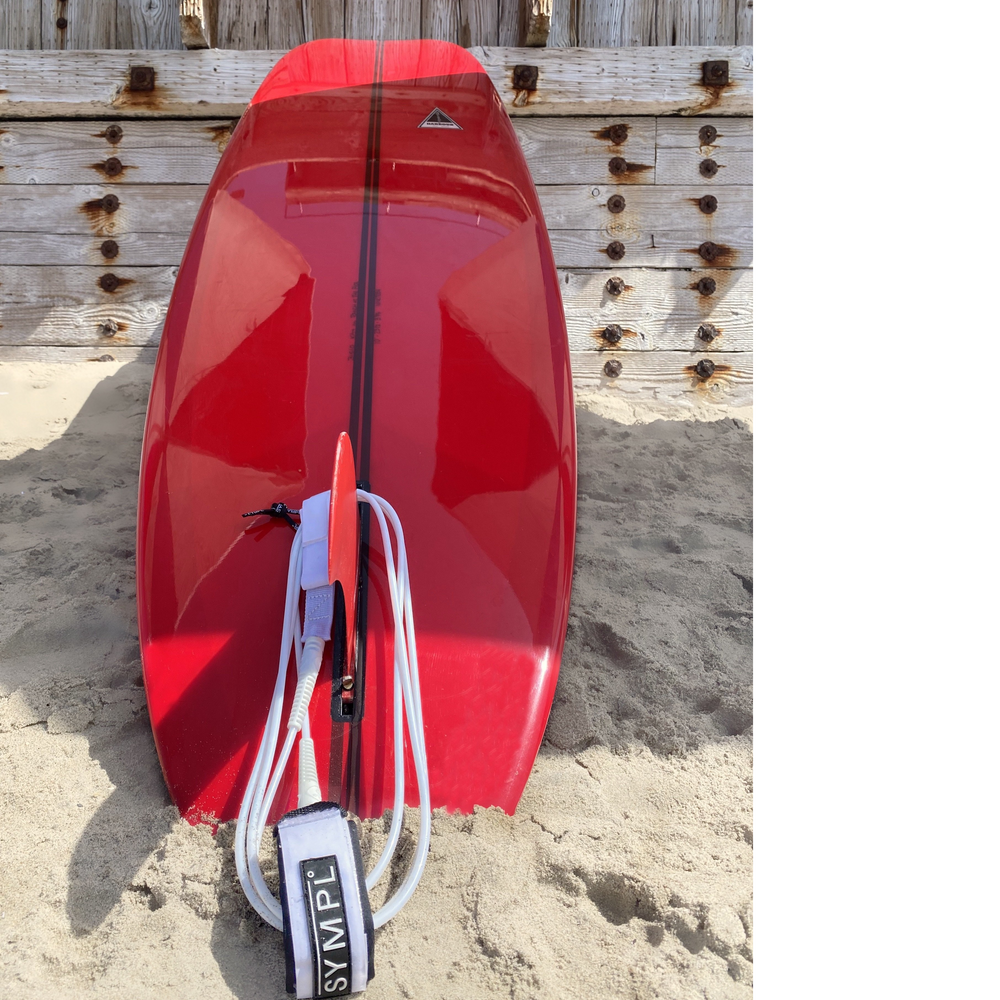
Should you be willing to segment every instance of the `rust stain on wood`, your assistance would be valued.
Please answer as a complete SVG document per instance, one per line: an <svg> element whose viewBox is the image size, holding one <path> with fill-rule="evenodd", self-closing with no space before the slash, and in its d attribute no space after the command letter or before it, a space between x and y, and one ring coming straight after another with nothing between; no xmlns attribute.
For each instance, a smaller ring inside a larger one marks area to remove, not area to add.
<svg viewBox="0 0 1000 1000"><path fill-rule="evenodd" d="M109 157L107 160L91 164L91 168L100 174L106 180L113 182L118 182L122 180L127 172L134 168L130 165L123 164L117 157Z"/></svg>
<svg viewBox="0 0 1000 1000"><path fill-rule="evenodd" d="M653 169L653 165L629 162L622 157L615 156L609 161L608 168L609 172L616 178L628 178L628 176L640 174L646 171Z"/></svg>
<svg viewBox="0 0 1000 1000"><path fill-rule="evenodd" d="M684 373L692 378L695 388L702 390L706 390L716 382L721 377L729 375L733 371L732 366L724 364L714 364L711 373L707 375L702 375L698 370L698 363L684 367Z"/></svg>
<svg viewBox="0 0 1000 1000"><path fill-rule="evenodd" d="M208 126L204 129L211 137L212 141L216 144L217 148L220 153L224 152L231 138L236 126L237 122L234 120L225 125L212 126Z"/></svg>
<svg viewBox="0 0 1000 1000"><path fill-rule="evenodd" d="M696 108L688 109L682 113L691 114L699 114L718 106L725 94L736 87L735 81L731 81L723 86L715 86L707 85L699 81L695 84L706 96L704 100L698 104Z"/></svg>
<svg viewBox="0 0 1000 1000"><path fill-rule="evenodd" d="M162 86L155 77L151 87L144 86L140 89L133 88L127 76L125 82L121 89L112 101L112 106L117 109L154 110L159 110L169 103L170 91Z"/></svg>
<svg viewBox="0 0 1000 1000"><path fill-rule="evenodd" d="M88 201L79 206L78 211L86 217L93 233L100 236L111 235L115 228L113 215L105 210L103 198Z"/></svg>
<svg viewBox="0 0 1000 1000"><path fill-rule="evenodd" d="M118 124L112 124L99 133L94 134L94 137L106 139L110 144L115 145L120 142L123 136L123 129Z"/></svg>
<svg viewBox="0 0 1000 1000"><path fill-rule="evenodd" d="M685 251L693 254L710 264L723 267L736 265L739 252L728 246L706 241L694 248L685 248Z"/></svg>
<svg viewBox="0 0 1000 1000"><path fill-rule="evenodd" d="M99 343L126 345L131 344L131 338L123 335L130 329L130 324L125 321L109 319L98 324L97 331L99 338Z"/></svg>
<svg viewBox="0 0 1000 1000"><path fill-rule="evenodd" d="M628 140L629 129L629 125L625 123L620 123L598 130L591 133L594 137L611 143L614 145L621 145Z"/></svg>
<svg viewBox="0 0 1000 1000"><path fill-rule="evenodd" d="M595 340L598 346L598 350L603 351L620 349L618 346L623 339L630 338L635 338L639 337L638 331L623 327L618 327L616 323L616 335L620 330L620 336L615 336L614 339L609 339L608 332L609 326L592 329L591 335Z"/></svg>
<svg viewBox="0 0 1000 1000"><path fill-rule="evenodd" d="M514 92L513 106L520 108L528 106L530 102L530 96L536 92L538 88L539 67L531 65L520 64L513 67L511 74L511 85Z"/></svg>
<svg viewBox="0 0 1000 1000"><path fill-rule="evenodd" d="M101 275L95 282L96 286L103 291L109 294L115 294L123 288L135 283L135 279L121 277L110 272Z"/></svg>
<svg viewBox="0 0 1000 1000"><path fill-rule="evenodd" d="M718 200L715 195L707 194L697 198L688 199L704 214L711 215L718 209Z"/></svg>

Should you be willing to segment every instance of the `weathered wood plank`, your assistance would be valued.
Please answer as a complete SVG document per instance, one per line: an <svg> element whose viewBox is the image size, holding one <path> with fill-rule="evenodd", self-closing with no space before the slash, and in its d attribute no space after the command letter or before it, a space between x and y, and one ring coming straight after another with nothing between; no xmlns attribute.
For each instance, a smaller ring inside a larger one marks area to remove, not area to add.
<svg viewBox="0 0 1000 1000"><path fill-rule="evenodd" d="M127 267L113 269L121 284L111 293L100 287L101 269L92 267L48 267L0 266L0 345L43 345L100 347L154 344L159 341L170 295L177 273L177 267Z"/></svg>
<svg viewBox="0 0 1000 1000"><path fill-rule="evenodd" d="M485 65L509 112L515 115L687 115L742 116L752 114L752 50L745 47L658 47L615 49L533 49L475 47L470 51ZM209 117L240 115L258 85L282 53L277 51L245 52L216 49L179 52L161 50L98 52L0 52L0 117L184 116ZM701 82L702 62L717 59L729 60L730 84L722 88L706 87ZM128 87L130 65L151 65L157 73L154 91L132 92ZM513 88L513 68L522 63L539 67L537 89L531 92ZM356 20L344 30L358 38L357 28ZM419 34L419 15L413 32Z"/></svg>
<svg viewBox="0 0 1000 1000"><path fill-rule="evenodd" d="M652 184L655 176L655 119L648 117L520 118L514 120L514 127L536 184L569 183L599 183ZM617 158L625 163L613 162ZM612 170L624 170L616 174Z"/></svg>
<svg viewBox="0 0 1000 1000"><path fill-rule="evenodd" d="M98 179L121 187L137 183L208 183L237 119L133 120L118 123L108 139L108 122L32 120L13 120L0 125L0 184L90 183ZM651 184L654 180L656 126L654 118L608 117L600 118L517 118L514 124L536 183L594 183ZM122 164L122 171L109 178L103 165L113 156ZM617 156L626 162L625 173L612 174L611 161ZM616 145L614 138L621 139L621 125L626 126L626 138Z"/></svg>
<svg viewBox="0 0 1000 1000"><path fill-rule="evenodd" d="M109 271L125 266L157 266L180 263L187 240L187 233L171 233L147 232L118 234L114 237L118 253L109 261L100 249L107 238L102 235L88 236L80 234L38 233L28 235L23 232L0 231L0 264L60 265L79 264L99 265Z"/></svg>
<svg viewBox="0 0 1000 1000"><path fill-rule="evenodd" d="M459 0L423 0L421 7L421 26L420 33L422 38L435 39L458 43L460 32L460 19Z"/></svg>
<svg viewBox="0 0 1000 1000"><path fill-rule="evenodd" d="M509 47L518 46L520 42L520 26L521 0L499 0L498 11L499 24L498 29L498 45Z"/></svg>
<svg viewBox="0 0 1000 1000"><path fill-rule="evenodd" d="M718 189L715 194L717 206L714 212L706 213L700 209L700 200L706 192L698 187L683 187L588 185L546 185L538 190L548 230L601 230L610 238L623 238L618 234L667 229L702 234L702 238L725 242L727 234L752 227L752 189L738 186Z"/></svg>
<svg viewBox="0 0 1000 1000"><path fill-rule="evenodd" d="M614 240L624 245L626 266L683 267L702 266L749 267L752 241L752 190L737 186L716 189L717 211L707 215L698 209L702 188L588 185L550 185L538 189L558 265L573 267L612 266L607 249ZM110 237L118 243L120 256L111 259L126 264L176 264L206 188L202 185L45 185L0 185L0 218L5 231L0 238L0 262L41 264L102 263L99 246ZM699 257L698 248L708 240L718 246L717 259ZM99 200L113 192L119 203L111 212ZM615 197L625 201L619 212L608 210Z"/></svg>
<svg viewBox="0 0 1000 1000"><path fill-rule="evenodd" d="M189 233L206 189L205 185L137 185L115 188L110 185L27 185L0 185L0 225L10 238L18 234L77 234L118 239L125 234L166 233L185 235ZM112 194L117 203L105 207L102 198Z"/></svg>
<svg viewBox="0 0 1000 1000"><path fill-rule="evenodd" d="M739 352L752 350L752 270L680 271L682 270L620 269L585 270L563 269L558 273L572 350L634 351L641 350L699 350L705 352ZM614 346L604 333L611 323L622 328L622 339ZM611 278L621 278L625 288L617 294L607 288ZM698 289L698 282L714 282L714 291L703 295Z"/></svg>
<svg viewBox="0 0 1000 1000"><path fill-rule="evenodd" d="M57 116L89 117L115 115L142 117L188 115L211 117L219 115L240 115L255 90L280 54L215 49L180 52L163 51L67 52L0 52L0 117L34 117ZM150 65L156 71L156 88L150 92L133 93L128 90L130 65Z"/></svg>
<svg viewBox="0 0 1000 1000"><path fill-rule="evenodd" d="M181 49L180 20L178 10L178 0L118 0L117 9L116 47L130 49Z"/></svg>
<svg viewBox="0 0 1000 1000"><path fill-rule="evenodd" d="M702 118L690 119L678 118L658 118L656 128L656 160L655 183L662 185L699 185L713 189L720 186L749 185L753 184L753 118ZM703 141L700 131L707 126L716 129L717 135L709 141Z"/></svg>
<svg viewBox="0 0 1000 1000"><path fill-rule="evenodd" d="M156 358L156 347L75 347L40 345L22 345L8 346L0 345L0 363L24 363L28 362L61 363L115 361L127 363L136 362L154 363Z"/></svg>
<svg viewBox="0 0 1000 1000"><path fill-rule="evenodd" d="M306 38L310 40L321 38L339 38L344 37L344 0L303 0L303 16Z"/></svg>
<svg viewBox="0 0 1000 1000"><path fill-rule="evenodd" d="M752 266L752 232L748 228L726 233L726 243L721 243L719 234L712 243L718 249L708 261L698 252L705 242L702 233L682 230L654 231L644 230L613 234L613 241L620 247L612 248L608 233L601 230L551 230L549 236L557 266L568 268L605 268L615 265L633 267L676 268L688 269L693 267L744 268ZM611 249L617 249L621 256L612 260Z"/></svg>
<svg viewBox="0 0 1000 1000"><path fill-rule="evenodd" d="M489 73L509 113L558 114L613 114L752 115L752 50L729 47L679 48L664 47L585 49L488 49L473 47L471 51ZM708 60L729 60L729 84L724 87L709 87L702 84L702 63ZM529 91L514 88L513 68L521 63L538 66L537 90Z"/></svg>
<svg viewBox="0 0 1000 1000"><path fill-rule="evenodd" d="M752 119L722 118L696 118L608 117L516 118L514 125L536 184L569 183L665 184L713 187L752 183ZM208 183L237 119L135 120L117 123L109 139L108 122L14 120L0 126L0 184L88 183L97 180L124 187L134 183ZM714 142L702 145L698 130L707 124L718 130ZM715 176L702 176L699 167L707 157L719 164ZM109 178L103 166L110 156L122 163L122 171Z"/></svg>
<svg viewBox="0 0 1000 1000"><path fill-rule="evenodd" d="M0 19L0 49L39 49L42 45L42 0L3 0L3 15Z"/></svg>
<svg viewBox="0 0 1000 1000"><path fill-rule="evenodd" d="M555 0L553 7L549 37L547 43L547 47L567 47L577 45L576 14L575 4L570 0ZM501 39L498 44L505 44Z"/></svg>
<svg viewBox="0 0 1000 1000"><path fill-rule="evenodd" d="M708 355L697 352L618 352L614 354L590 352L572 352L571 361L575 391L599 390L632 398L677 403L699 409L707 405L725 407L752 405L753 355L749 353ZM703 379L695 371L695 367L702 358L712 361L716 368L711 376ZM605 366L612 357L622 363L621 374L610 378L605 372Z"/></svg>
<svg viewBox="0 0 1000 1000"><path fill-rule="evenodd" d="M736 41L736 0L700 0L700 45L734 45Z"/></svg>
<svg viewBox="0 0 1000 1000"><path fill-rule="evenodd" d="M740 268L752 266L752 233L748 228L727 232L724 244L719 233L713 243L718 249L710 261L699 256L699 248L704 242L704 232L686 230L652 231L646 230L612 233L596 228L592 230L551 230L550 238L556 263L559 267L606 268L616 263L608 256L611 241L622 244L623 254L619 262L622 266L689 269L693 267ZM119 266L148 266L180 263L188 234L165 232L118 233L114 237L118 252L111 261L105 258L100 248L108 237L101 235L42 233L6 232L0 232L0 262L45 265L91 264L113 269Z"/></svg>
<svg viewBox="0 0 1000 1000"><path fill-rule="evenodd" d="M107 181L103 184L71 185L0 184L0 218L5 229L24 232L91 233L107 236L128 232L185 232L189 231L206 188L203 184L149 184L115 185ZM737 186L718 190L717 209L709 215L698 208L703 191L693 187L666 187L569 184L540 186L539 195L549 230L600 230L610 238L646 230L677 228L720 240L731 231L749 228L752 223L752 190ZM114 194L118 204L110 211L97 203L107 194Z"/></svg>
<svg viewBox="0 0 1000 1000"><path fill-rule="evenodd" d="M136 183L208 183L238 119L221 119L90 121L14 120L0 124L0 184L34 184L107 183L111 189ZM106 163L113 156L121 165L121 171L109 176Z"/></svg>
<svg viewBox="0 0 1000 1000"><path fill-rule="evenodd" d="M753 0L737 0L736 45L753 45Z"/></svg>
<svg viewBox="0 0 1000 1000"><path fill-rule="evenodd" d="M218 0L217 15L217 45L224 49L245 50L268 50L267 27L267 0Z"/></svg>
<svg viewBox="0 0 1000 1000"><path fill-rule="evenodd" d="M44 0L42 11L42 46L46 49L73 50L114 49L117 45L117 0L87 0L83 2L70 3L66 0ZM61 18L65 20L65 27L61 27Z"/></svg>
<svg viewBox="0 0 1000 1000"><path fill-rule="evenodd" d="M579 46L594 47L649 46L655 44L655 0L577 0L577 38Z"/></svg>
<svg viewBox="0 0 1000 1000"><path fill-rule="evenodd" d="M750 43L737 41L737 4L747 0L658 0L653 33L654 45L700 46L718 46Z"/></svg>
<svg viewBox="0 0 1000 1000"><path fill-rule="evenodd" d="M421 37L421 0L345 0L345 37L349 38L390 40L395 39L413 39Z"/></svg>
<svg viewBox="0 0 1000 1000"><path fill-rule="evenodd" d="M459 0L460 18L458 44L467 47L472 45L493 46L500 44L499 35L499 13L500 5L498 0Z"/></svg>
<svg viewBox="0 0 1000 1000"><path fill-rule="evenodd" d="M304 43L309 38L305 31L303 0L269 0L267 15L267 43L266 48L273 49L291 48Z"/></svg>
<svg viewBox="0 0 1000 1000"><path fill-rule="evenodd" d="M636 269L606 270L561 270L559 277L572 350L689 350L737 352L751 350L752 273L748 271L661 271ZM158 342L177 267L0 266L0 343L92 346L110 343L138 345ZM622 327L622 338L614 348L602 334L611 323ZM113 272L121 283L110 293L100 286L100 277ZM699 338L698 331L710 322L717 332L708 343ZM621 278L624 286L617 295L608 291L607 282L611 276ZM698 290L698 281L708 278L716 283L708 296Z"/></svg>

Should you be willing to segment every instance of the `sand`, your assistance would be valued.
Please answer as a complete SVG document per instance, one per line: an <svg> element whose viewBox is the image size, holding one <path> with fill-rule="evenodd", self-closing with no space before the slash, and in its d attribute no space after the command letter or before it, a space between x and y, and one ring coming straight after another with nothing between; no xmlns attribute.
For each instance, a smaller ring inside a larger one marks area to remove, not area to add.
<svg viewBox="0 0 1000 1000"><path fill-rule="evenodd" d="M378 935L371 998L748 998L752 974L751 433L744 422L660 420L594 404L579 415L580 514L571 619L556 701L541 751L515 816L483 808L471 816L436 814L427 873L405 911ZM0 365L0 892L0 993L1 997L284 998L281 938L250 910L234 877L231 824L213 831L180 821L162 782L145 709L136 628L133 562L138 455L150 365ZM365 824L365 848L376 851L385 826L381 820Z"/></svg>

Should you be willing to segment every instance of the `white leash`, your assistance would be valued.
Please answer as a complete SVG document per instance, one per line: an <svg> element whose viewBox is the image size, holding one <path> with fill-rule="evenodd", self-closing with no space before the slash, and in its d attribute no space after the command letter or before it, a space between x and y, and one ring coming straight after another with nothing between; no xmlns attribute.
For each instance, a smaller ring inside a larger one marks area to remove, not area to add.
<svg viewBox="0 0 1000 1000"><path fill-rule="evenodd" d="M237 872L249 902L265 921L283 930L282 907L266 885L259 863L259 847L274 799L298 737L299 809L321 801L314 747L309 732L308 708L319 672L332 619L333 587L315 585L315 574L310 568L312 543L323 541L323 559L326 553L325 534L320 540L313 527L321 523L323 516L306 521L311 502L320 509L324 495L329 511L329 494L320 494L303 504L302 526L296 531L289 561L282 636L276 682L264 731L239 814L235 848ZM364 881L370 891L388 867L397 846L403 820L405 800L404 714L416 773L419 798L419 830L416 850L406 878L392 897L373 915L374 926L379 928L399 912L413 893L426 865L431 829L430 795L412 607L405 543L400 519L387 500L359 489L358 500L369 504L380 526L394 622L394 793L393 814L388 840L375 866ZM277 765L274 761L279 736L289 656L294 653L298 680ZM299 589L306 589L306 636L303 640L299 611Z"/></svg>

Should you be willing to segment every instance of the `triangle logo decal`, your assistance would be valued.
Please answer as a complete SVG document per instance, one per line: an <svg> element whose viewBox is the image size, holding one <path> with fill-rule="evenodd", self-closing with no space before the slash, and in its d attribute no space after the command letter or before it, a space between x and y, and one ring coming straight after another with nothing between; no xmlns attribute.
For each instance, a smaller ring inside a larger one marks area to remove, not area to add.
<svg viewBox="0 0 1000 1000"><path fill-rule="evenodd" d="M462 130L462 127L459 125L439 108L435 107L432 112L428 115L418 127L421 128L437 128Z"/></svg>

